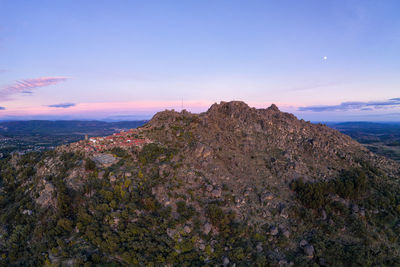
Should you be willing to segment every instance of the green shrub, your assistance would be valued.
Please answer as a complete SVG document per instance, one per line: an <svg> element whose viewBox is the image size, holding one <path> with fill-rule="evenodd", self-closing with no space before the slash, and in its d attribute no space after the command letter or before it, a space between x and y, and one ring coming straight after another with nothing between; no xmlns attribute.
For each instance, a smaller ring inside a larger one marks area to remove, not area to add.
<svg viewBox="0 0 400 267"><path fill-rule="evenodd" d="M129 153L125 150L119 147L116 147L111 150L112 154L113 154L118 157L123 158L130 158L130 157Z"/></svg>
<svg viewBox="0 0 400 267"><path fill-rule="evenodd" d="M366 190L368 185L367 177L365 173L358 169L348 171L343 171L339 179L334 179L334 185L335 193L344 198L348 198L353 199L358 197L362 195Z"/></svg>
<svg viewBox="0 0 400 267"><path fill-rule="evenodd" d="M235 218L235 214L231 211L232 212L224 212L218 205L214 204L210 204L207 208L207 214L212 224L218 227L221 234L225 236L231 232L231 224L234 218Z"/></svg>
<svg viewBox="0 0 400 267"><path fill-rule="evenodd" d="M338 178L327 181L309 182L305 182L301 179L295 180L290 184L290 188L297 193L297 196L302 203L306 206L315 209L325 206L329 200L328 194L336 194L346 199L356 199L365 194L368 188L368 182L367 175L363 171L356 169L349 171L343 171Z"/></svg>
<svg viewBox="0 0 400 267"><path fill-rule="evenodd" d="M177 211L183 219L188 220L192 218L195 213L195 209L191 206L190 205L186 205L186 202L182 201L179 201L176 203L177 207Z"/></svg>
<svg viewBox="0 0 400 267"><path fill-rule="evenodd" d="M95 169L96 167L96 163L92 160L88 158L85 161L85 168L87 171L91 171Z"/></svg>
<svg viewBox="0 0 400 267"><path fill-rule="evenodd" d="M171 159L173 155L174 154L172 149L165 148L160 146L160 145L153 143L149 143L151 144L146 144L140 152L139 155L139 160L142 164L151 163L152 163L157 159L163 155L164 157L165 155L164 161L167 161Z"/></svg>

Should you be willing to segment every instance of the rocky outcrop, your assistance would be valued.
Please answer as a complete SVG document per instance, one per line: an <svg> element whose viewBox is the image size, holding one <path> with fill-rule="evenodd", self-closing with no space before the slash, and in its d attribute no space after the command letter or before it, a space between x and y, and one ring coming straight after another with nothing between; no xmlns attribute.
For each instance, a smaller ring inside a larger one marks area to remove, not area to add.
<svg viewBox="0 0 400 267"><path fill-rule="evenodd" d="M41 188L42 188L39 192L39 197L35 199L36 203L41 206L44 207L51 207L49 206L55 207L56 205L56 200L54 196L55 188L51 183L45 180L41 180Z"/></svg>
<svg viewBox="0 0 400 267"><path fill-rule="evenodd" d="M290 219L290 204L288 200L292 193L287 185L292 181L301 178L306 181L328 180L336 177L343 170L362 167L363 164L382 170L392 176L398 175L399 169L396 163L368 152L363 146L347 136L322 124L315 124L297 119L294 115L280 111L276 105L263 109L252 108L240 101L231 101L212 105L206 113L194 114L185 111L181 112L167 111L157 113L150 122L138 130L146 137L164 146L176 149L175 161L202 175L188 175L188 172L181 170L173 175L185 181L183 193L187 190L193 191L197 198L222 199L229 197L233 199L229 207L235 211L241 219L247 218L255 223L265 220L272 221L277 220L284 227ZM286 204L288 209L282 209ZM277 213L277 217L271 215Z"/></svg>

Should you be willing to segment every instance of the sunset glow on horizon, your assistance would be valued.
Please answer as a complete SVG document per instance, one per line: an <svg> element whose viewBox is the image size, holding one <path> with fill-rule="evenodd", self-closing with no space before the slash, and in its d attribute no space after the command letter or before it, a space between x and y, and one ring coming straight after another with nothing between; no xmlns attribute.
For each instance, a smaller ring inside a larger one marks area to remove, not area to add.
<svg viewBox="0 0 400 267"><path fill-rule="evenodd" d="M214 102L206 101L138 101L136 102L111 102L89 103L72 104L64 103L58 105L34 107L17 107L12 110L8 110L6 114L7 118L20 117L31 117L39 116L59 119L63 117L78 119L103 119L114 116L135 116L141 119L150 119L156 112L167 110L174 110L179 112L185 110L194 113L199 113L207 111ZM268 108L272 103L248 103L251 107L262 108ZM279 106L287 109L293 109L293 106L287 104L283 104Z"/></svg>

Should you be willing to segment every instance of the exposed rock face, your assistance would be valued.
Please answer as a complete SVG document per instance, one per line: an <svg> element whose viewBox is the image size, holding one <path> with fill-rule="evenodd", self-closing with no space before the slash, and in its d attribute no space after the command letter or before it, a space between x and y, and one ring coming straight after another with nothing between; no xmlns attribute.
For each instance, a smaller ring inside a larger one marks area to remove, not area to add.
<svg viewBox="0 0 400 267"><path fill-rule="evenodd" d="M105 166L110 166L119 160L115 157L113 155L107 154L96 154L93 158L93 159L97 164Z"/></svg>
<svg viewBox="0 0 400 267"><path fill-rule="evenodd" d="M71 171L67 178L66 179L67 186L75 190L78 190L83 186L84 182L82 179L83 176L84 178L84 169L82 168L78 168L71 170Z"/></svg>
<svg viewBox="0 0 400 267"><path fill-rule="evenodd" d="M270 177L279 174L282 181L296 177L301 177L308 179L328 177L345 167L357 166L360 158L371 160L377 156L369 154L364 147L349 137L339 132L321 124L313 124L298 119L291 114L282 112L274 105L266 109L259 109L251 108L243 102L233 101L212 105L208 111L199 115L186 112L180 113L169 111L157 113L144 129L152 129L150 136L161 143L170 144L182 143L186 135L190 132L190 146L185 146L182 152L188 155L195 155L195 157L187 157L187 160L199 167L207 166L222 175L228 173L242 179L250 180L256 176ZM181 132L180 136L176 137L176 132ZM393 163L381 162L389 166ZM315 173L314 169L318 169L318 174Z"/></svg>
<svg viewBox="0 0 400 267"><path fill-rule="evenodd" d="M51 183L44 180L42 180L43 189L40 191L39 196L36 200L35 200L37 204L41 205L43 207L47 207L51 206L55 207L56 203L56 199L54 197L54 193L55 189L53 185Z"/></svg>

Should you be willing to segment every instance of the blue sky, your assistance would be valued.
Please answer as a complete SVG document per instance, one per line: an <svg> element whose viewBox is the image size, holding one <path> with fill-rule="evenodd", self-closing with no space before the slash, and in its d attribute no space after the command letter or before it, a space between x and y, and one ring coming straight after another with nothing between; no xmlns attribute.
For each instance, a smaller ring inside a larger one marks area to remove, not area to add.
<svg viewBox="0 0 400 267"><path fill-rule="evenodd" d="M37 118L99 118L130 115L140 117L151 116L154 112L168 108L180 109L183 101L184 108L197 112L205 110L212 102L242 100L253 106L265 107L274 102L283 110L295 113L299 117L311 120L400 120L400 75L400 0L367 1L330 1L326 0L284 1L42 1L0 0L0 119Z"/></svg>

